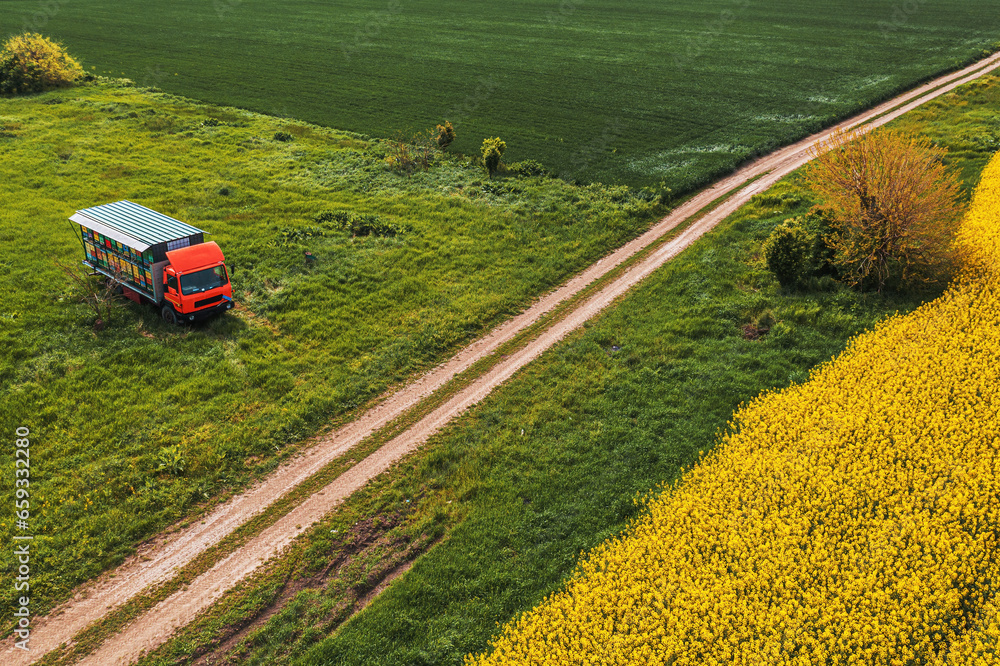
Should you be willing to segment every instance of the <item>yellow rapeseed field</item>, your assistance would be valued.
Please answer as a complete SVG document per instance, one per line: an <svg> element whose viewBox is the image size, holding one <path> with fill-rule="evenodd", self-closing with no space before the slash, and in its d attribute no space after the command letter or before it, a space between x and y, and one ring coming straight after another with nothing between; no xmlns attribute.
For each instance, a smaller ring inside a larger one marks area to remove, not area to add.
<svg viewBox="0 0 1000 666"><path fill-rule="evenodd" d="M1000 269L1000 155L988 166L960 233L966 269L943 297L856 338L842 355L815 371L807 383L762 396L740 410L716 450L648 505L648 512L620 537L604 543L588 555L564 588L505 628L486 654L466 658L467 666L527 665L638 665L887 664L1000 664Z"/></svg>

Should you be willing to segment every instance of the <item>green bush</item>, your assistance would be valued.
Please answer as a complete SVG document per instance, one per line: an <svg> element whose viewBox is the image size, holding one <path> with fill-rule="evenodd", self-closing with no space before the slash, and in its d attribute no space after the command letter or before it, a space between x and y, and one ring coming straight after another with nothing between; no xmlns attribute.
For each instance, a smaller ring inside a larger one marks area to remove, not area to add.
<svg viewBox="0 0 1000 666"><path fill-rule="evenodd" d="M357 213L351 213L344 211L328 212L319 213L314 219L321 227L349 232L352 236L359 237L367 236L386 237L394 237L412 230L410 225L388 222L373 214ZM292 239L296 240L302 237L316 235L323 236L322 230L314 227L309 227L295 232L283 232L285 241Z"/></svg>
<svg viewBox="0 0 1000 666"><path fill-rule="evenodd" d="M490 177L500 169L502 157L506 149L506 143L496 136L495 138L488 138L483 141L482 148L482 155L483 163Z"/></svg>
<svg viewBox="0 0 1000 666"><path fill-rule="evenodd" d="M450 121L446 121L444 125L437 125L435 129L437 133L436 141L440 149L444 150L455 140L456 136L454 129Z"/></svg>
<svg viewBox="0 0 1000 666"><path fill-rule="evenodd" d="M836 278L840 276L835 264L835 252L831 240L835 232L830 211L818 205L806 215L802 223L810 237L810 253L807 269L809 276L818 278L829 277Z"/></svg>
<svg viewBox="0 0 1000 666"><path fill-rule="evenodd" d="M510 165L510 170L516 174L521 176L534 177L546 176L550 175L548 171L542 164L535 160L529 159Z"/></svg>
<svg viewBox="0 0 1000 666"><path fill-rule="evenodd" d="M657 185L649 186L644 187L638 190L636 194L639 199L644 201L665 204L670 200L673 194L673 190L667 186L665 180L661 180Z"/></svg>
<svg viewBox="0 0 1000 666"><path fill-rule="evenodd" d="M159 472L165 472L175 476L179 476L183 475L186 468L186 463L180 445L173 445L164 448L157 454L157 466L156 470Z"/></svg>
<svg viewBox="0 0 1000 666"><path fill-rule="evenodd" d="M514 183L508 182L488 182L481 185L482 192L499 197L514 195L522 195L526 190Z"/></svg>
<svg viewBox="0 0 1000 666"><path fill-rule="evenodd" d="M290 134L286 132L282 131L277 131L273 136L274 140L281 142L288 142L293 141L294 137Z"/></svg>
<svg viewBox="0 0 1000 666"><path fill-rule="evenodd" d="M809 260L813 244L813 240L803 227L801 218L791 218L786 220L774 230L764 244L764 253L768 269L775 275L782 287L787 288L794 286L804 274L809 267Z"/></svg>

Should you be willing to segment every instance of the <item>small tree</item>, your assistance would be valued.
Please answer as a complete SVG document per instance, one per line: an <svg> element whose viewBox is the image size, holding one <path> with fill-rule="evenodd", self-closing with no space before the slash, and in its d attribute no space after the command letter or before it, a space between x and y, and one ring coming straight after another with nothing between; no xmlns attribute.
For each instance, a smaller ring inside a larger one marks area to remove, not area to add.
<svg viewBox="0 0 1000 666"><path fill-rule="evenodd" d="M385 159L386 163L392 168L396 170L407 174L411 174L417 166L417 158L414 156L412 147L408 141L400 135L390 143L389 155Z"/></svg>
<svg viewBox="0 0 1000 666"><path fill-rule="evenodd" d="M445 121L445 125L437 125L435 129L437 133L437 143L440 149L444 150L455 140L456 136L454 129L450 121Z"/></svg>
<svg viewBox="0 0 1000 666"><path fill-rule="evenodd" d="M386 163L395 170L411 175L416 169L429 170L434 153L434 146L439 140L433 129L426 129L407 138L401 133L397 133L397 138L390 143L390 153L386 158Z"/></svg>
<svg viewBox="0 0 1000 666"><path fill-rule="evenodd" d="M951 263L951 244L960 214L958 181L943 164L945 150L935 147L929 139L895 131L880 130L859 136L855 133L840 133L814 148L815 159L807 171L806 182L827 203L834 231L829 242L834 251L835 263L844 277L854 286L874 287L881 292L884 287L934 281Z"/></svg>
<svg viewBox="0 0 1000 666"><path fill-rule="evenodd" d="M495 138L489 138L485 139L482 145L482 153L483 163L487 170L490 177L500 169L502 157L506 149L506 143L497 137Z"/></svg>
<svg viewBox="0 0 1000 666"><path fill-rule="evenodd" d="M26 33L9 38L0 51L0 94L18 94L36 92L51 88L71 85L85 74L83 69L77 61L66 53L62 46L36 33Z"/></svg>
<svg viewBox="0 0 1000 666"><path fill-rule="evenodd" d="M123 276L116 272L116 280L106 278L102 279L84 273L57 260L53 260L55 264L68 277L76 292L74 296L79 302L84 304L96 315L93 326L95 331L102 331L109 322L112 309L120 305L118 297L119 289Z"/></svg>
<svg viewBox="0 0 1000 666"><path fill-rule="evenodd" d="M802 227L800 221L793 218L785 221L775 228L764 244L764 253L768 269L775 275L782 287L787 288L794 286L807 268L807 264L810 257L810 237Z"/></svg>

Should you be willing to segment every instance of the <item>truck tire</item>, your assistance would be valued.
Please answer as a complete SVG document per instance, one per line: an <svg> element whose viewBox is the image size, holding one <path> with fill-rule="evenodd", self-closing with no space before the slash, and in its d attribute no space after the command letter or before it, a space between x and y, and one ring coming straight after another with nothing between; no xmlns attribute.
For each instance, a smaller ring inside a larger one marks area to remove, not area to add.
<svg viewBox="0 0 1000 666"><path fill-rule="evenodd" d="M172 306L168 305L164 305L161 311L161 315L163 320L168 323L174 325L179 325L179 320L175 311Z"/></svg>

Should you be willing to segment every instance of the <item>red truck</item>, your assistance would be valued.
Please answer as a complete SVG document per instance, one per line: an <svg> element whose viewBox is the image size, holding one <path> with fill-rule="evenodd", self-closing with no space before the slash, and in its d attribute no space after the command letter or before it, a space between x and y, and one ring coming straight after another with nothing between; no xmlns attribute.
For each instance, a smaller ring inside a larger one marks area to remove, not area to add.
<svg viewBox="0 0 1000 666"><path fill-rule="evenodd" d="M86 256L84 265L120 284L124 295L137 303L148 302L158 307L164 320L174 324L202 320L233 308L232 290L222 251L216 243L204 241L204 231L140 205L124 200L78 211L69 219L80 226L80 237Z"/></svg>

